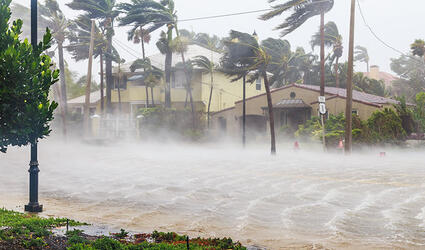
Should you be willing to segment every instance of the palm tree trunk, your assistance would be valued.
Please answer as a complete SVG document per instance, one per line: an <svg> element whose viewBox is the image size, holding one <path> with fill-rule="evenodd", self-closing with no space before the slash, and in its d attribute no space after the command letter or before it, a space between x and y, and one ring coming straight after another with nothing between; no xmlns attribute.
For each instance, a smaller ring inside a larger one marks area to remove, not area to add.
<svg viewBox="0 0 425 250"><path fill-rule="evenodd" d="M111 100L113 84L112 67L112 36L111 32L107 32L106 37L107 35L107 52L105 60L106 82L106 107L107 113L112 113L112 104ZM110 25L112 25L113 24L109 21Z"/></svg>
<svg viewBox="0 0 425 250"><path fill-rule="evenodd" d="M60 84L61 100L61 104L66 115L68 110L67 107L67 91L66 86L65 71L64 60L63 47L63 43L61 42L58 43L59 64L59 68L61 73L60 76Z"/></svg>
<svg viewBox="0 0 425 250"><path fill-rule="evenodd" d="M165 82L166 80L165 87L165 107L167 108L171 108L171 76L172 58L172 53L168 53L166 54L165 63Z"/></svg>
<svg viewBox="0 0 425 250"><path fill-rule="evenodd" d="M336 88L339 88L339 57L336 57L335 70L335 76Z"/></svg>
<svg viewBox="0 0 425 250"><path fill-rule="evenodd" d="M325 96L325 55L324 26L324 18L325 14L322 10L321 17L320 29L321 41L320 61L321 67L321 75L320 92L320 96ZM324 114L321 114L321 118L323 130L323 145L325 151L326 149L325 130L325 123Z"/></svg>
<svg viewBox="0 0 425 250"><path fill-rule="evenodd" d="M210 72L211 76L211 81L210 92L208 105L207 114L207 128L210 129L210 110L212 98L213 90L213 72Z"/></svg>
<svg viewBox="0 0 425 250"><path fill-rule="evenodd" d="M100 53L100 92L101 98L100 96L101 104L101 113L103 116L104 112L104 76L103 59L103 53Z"/></svg>
<svg viewBox="0 0 425 250"><path fill-rule="evenodd" d="M195 111L194 106L192 93L191 86L189 79L188 74L186 67L186 63L185 59L184 52L181 52L182 61L184 66L184 70L187 84L187 89L189 94L191 107L192 117L192 127L194 131L196 128L196 122ZM177 27L177 25L175 25L175 28L177 37L179 37L179 31Z"/></svg>
<svg viewBox="0 0 425 250"><path fill-rule="evenodd" d="M155 106L154 97L154 87L151 87L151 100L153 107Z"/></svg>
<svg viewBox="0 0 425 250"><path fill-rule="evenodd" d="M366 61L367 70L368 74L370 72L369 61Z"/></svg>
<svg viewBox="0 0 425 250"><path fill-rule="evenodd" d="M242 138L243 146L247 145L246 144L246 75L244 75L243 78L243 109L242 132Z"/></svg>
<svg viewBox="0 0 425 250"><path fill-rule="evenodd" d="M272 100L269 83L268 81L267 72L265 71L263 71L263 75L265 88L266 90L268 107L269 115L270 130L271 138L271 154L274 155L276 154L276 149L275 130L274 117Z"/></svg>
<svg viewBox="0 0 425 250"><path fill-rule="evenodd" d="M146 83L145 84L146 101L146 108L150 107L149 106L149 96L148 87Z"/></svg>

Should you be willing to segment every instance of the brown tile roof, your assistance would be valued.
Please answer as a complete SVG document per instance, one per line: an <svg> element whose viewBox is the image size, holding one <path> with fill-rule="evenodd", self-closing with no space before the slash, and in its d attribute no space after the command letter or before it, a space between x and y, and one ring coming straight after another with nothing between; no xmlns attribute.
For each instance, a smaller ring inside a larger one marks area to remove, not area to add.
<svg viewBox="0 0 425 250"><path fill-rule="evenodd" d="M389 98L383 97L378 96L354 90L353 91L353 101L360 102L369 105L381 107L384 104L397 104L397 101ZM295 84L291 84L280 88L274 89L270 92L276 92L287 88L294 87L311 90L316 92L320 92L320 86L312 85ZM328 95L338 96L346 99L346 89L339 88L333 87L325 87L325 93ZM248 100L263 96L267 95L265 93L260 95L255 96L245 99ZM235 103L239 103L243 101L239 101Z"/></svg>

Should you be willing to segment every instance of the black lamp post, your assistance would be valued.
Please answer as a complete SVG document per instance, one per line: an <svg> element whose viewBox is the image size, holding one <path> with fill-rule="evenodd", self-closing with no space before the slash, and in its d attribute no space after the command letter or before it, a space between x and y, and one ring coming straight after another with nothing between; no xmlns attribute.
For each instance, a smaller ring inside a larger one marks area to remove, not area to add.
<svg viewBox="0 0 425 250"><path fill-rule="evenodd" d="M43 206L38 203L38 174L39 172L37 154L37 142L35 138L31 145L31 157L29 173L30 173L29 184L29 201L28 205L25 205L25 211L30 212L42 212ZM34 49L37 45L37 0L31 0L31 43Z"/></svg>

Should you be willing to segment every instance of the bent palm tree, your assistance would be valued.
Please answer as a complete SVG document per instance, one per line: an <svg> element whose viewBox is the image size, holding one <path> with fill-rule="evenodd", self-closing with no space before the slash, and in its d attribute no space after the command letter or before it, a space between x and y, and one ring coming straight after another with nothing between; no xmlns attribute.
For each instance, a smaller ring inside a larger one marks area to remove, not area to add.
<svg viewBox="0 0 425 250"><path fill-rule="evenodd" d="M335 70L335 77L336 87L339 88L339 60L343 53L342 37L338 29L337 25L333 22L328 22L324 27L324 43L326 47L332 47L332 53L328 56L331 64L335 61L334 72ZM313 49L317 46L321 46L321 34L319 30L316 34L314 34L310 43Z"/></svg>
<svg viewBox="0 0 425 250"><path fill-rule="evenodd" d="M368 53L368 51L366 47L358 46L356 46L354 53L354 60L366 63L367 68L367 72L369 72L369 63L370 59Z"/></svg>
<svg viewBox="0 0 425 250"><path fill-rule="evenodd" d="M224 63L236 65L238 70L233 73L234 77L234 80L238 80L246 76L248 71L253 73L249 75L248 82L254 82L258 79L263 78L267 97L269 121L271 137L271 153L276 155L276 147L275 134L274 121L273 106L267 72L267 68L271 61L271 56L266 51L264 47L260 45L256 37L248 34L232 30L230 33L229 41L225 42L228 49L227 55L224 59Z"/></svg>
<svg viewBox="0 0 425 250"><path fill-rule="evenodd" d="M193 61L194 65L200 68L205 72L209 74L210 74L210 91L208 104L207 113L207 122L208 130L210 127L210 109L214 85L214 72L216 68L216 66L213 61L209 60L207 57L203 56L196 56Z"/></svg>
<svg viewBox="0 0 425 250"><path fill-rule="evenodd" d="M112 112L111 94L113 85L112 67L112 63L114 56L112 43L112 39L114 34L113 24L119 13L116 8L117 7L116 0L73 0L72 2L67 4L67 6L74 10L84 11L89 19L96 19L100 21L103 26L105 30L106 39L107 43L105 55L106 56L105 60L106 68L105 66L106 76L106 105L108 113Z"/></svg>

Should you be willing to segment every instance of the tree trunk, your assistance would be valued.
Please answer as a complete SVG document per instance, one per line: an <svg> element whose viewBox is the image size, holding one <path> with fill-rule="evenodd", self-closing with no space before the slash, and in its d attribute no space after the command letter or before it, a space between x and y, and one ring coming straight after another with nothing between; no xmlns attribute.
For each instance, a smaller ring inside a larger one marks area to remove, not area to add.
<svg viewBox="0 0 425 250"><path fill-rule="evenodd" d="M276 154L276 149L275 130L274 117L272 100L269 83L268 80L267 73L265 70L263 73L264 83L264 85L266 90L268 107L269 115L270 130L271 138L271 154L274 155Z"/></svg>
<svg viewBox="0 0 425 250"><path fill-rule="evenodd" d="M111 114L112 112L112 104L111 100L113 84L112 67L112 35L111 31L107 31L107 51L105 61L106 81L106 107L107 113ZM112 23L110 19L109 22L112 27ZM111 27L108 28L112 29Z"/></svg>
<svg viewBox="0 0 425 250"><path fill-rule="evenodd" d="M103 53L100 53L100 92L101 98L100 96L101 104L101 113L103 116L104 112L104 77L103 60Z"/></svg>
<svg viewBox="0 0 425 250"><path fill-rule="evenodd" d="M67 91L66 86L65 69L64 62L63 47L63 43L61 42L58 43L59 64L59 68L61 73L60 76L60 82L61 100L61 104L66 115L68 110L67 107Z"/></svg>
<svg viewBox="0 0 425 250"><path fill-rule="evenodd" d="M122 108L121 99L120 85L121 83L121 71L120 66L121 62L121 58L119 58L120 62L119 60L118 73L118 85L117 83L118 95L119 111L119 115L121 115Z"/></svg>
<svg viewBox="0 0 425 250"><path fill-rule="evenodd" d="M213 72L210 72L211 76L211 81L210 92L208 105L207 114L207 128L210 129L210 110L212 98L213 90L213 80L214 82L213 76Z"/></svg>
<svg viewBox="0 0 425 250"><path fill-rule="evenodd" d="M95 22L96 21L92 20L91 25L91 30L90 43L89 50L88 65L87 80L87 84L85 94L84 116L84 126L85 134L87 137L90 133L89 134L90 129L89 124L90 126L90 95L91 91L92 73L92 64L93 58L94 42L95 26Z"/></svg>
<svg viewBox="0 0 425 250"><path fill-rule="evenodd" d="M146 101L146 108L150 107L149 106L149 96L148 87L146 83L145 84Z"/></svg>
<svg viewBox="0 0 425 250"><path fill-rule="evenodd" d="M370 72L369 61L366 61L367 70L368 74Z"/></svg>
<svg viewBox="0 0 425 250"><path fill-rule="evenodd" d="M335 74L336 88L339 88L339 57L336 57L335 70Z"/></svg>
<svg viewBox="0 0 425 250"><path fill-rule="evenodd" d="M325 40L324 31L324 18L325 14L322 10L321 17L320 29L321 41L320 62L321 66L321 73L320 92L320 96L325 96L325 43L324 38ZM326 150L325 129L325 123L324 114L321 114L321 118L323 130L323 145L325 152Z"/></svg>
<svg viewBox="0 0 425 250"><path fill-rule="evenodd" d="M153 107L155 107L154 96L154 87L151 87L151 100Z"/></svg>
<svg viewBox="0 0 425 250"><path fill-rule="evenodd" d="M171 76L172 58L172 53L168 53L166 54L165 63L165 107L167 108L171 108Z"/></svg>
<svg viewBox="0 0 425 250"><path fill-rule="evenodd" d="M186 79L187 89L189 94L191 107L192 117L192 127L194 131L196 128L196 122L195 111L192 94L191 85L186 67L186 63L185 59L184 52L181 52L182 61L184 66L184 70ZM176 24L175 28L177 37L179 37L179 31Z"/></svg>

